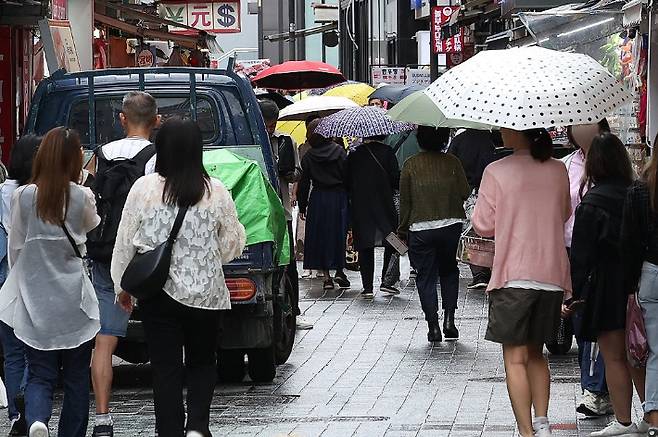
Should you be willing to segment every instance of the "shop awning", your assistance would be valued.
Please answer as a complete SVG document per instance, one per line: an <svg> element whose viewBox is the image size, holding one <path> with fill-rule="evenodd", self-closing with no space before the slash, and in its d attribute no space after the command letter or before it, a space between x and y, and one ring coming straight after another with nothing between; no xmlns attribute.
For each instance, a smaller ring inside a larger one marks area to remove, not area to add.
<svg viewBox="0 0 658 437"><path fill-rule="evenodd" d="M540 12L522 12L518 14L521 21L539 46L556 50L564 50L574 46L580 46L593 43L620 31L623 29L623 15L622 8L625 4L625 0L600 0L602 1L566 5Z"/></svg>
<svg viewBox="0 0 658 437"><path fill-rule="evenodd" d="M622 7L623 14L623 26L631 26L636 25L640 23L642 19L642 15L643 11L647 4L647 0L631 0Z"/></svg>
<svg viewBox="0 0 658 437"><path fill-rule="evenodd" d="M95 0L97 5L115 10L120 11L122 15L130 16L137 19L142 23L146 22L153 23L159 26L157 29L148 27L142 24L135 25L95 11L94 17L95 21L133 35L152 39L170 41L174 42L184 47L193 49L199 47L206 48L212 53L222 54L223 50L217 42L215 36L203 31L137 10L124 5L110 2L106 0ZM182 27L195 32L195 35L184 35L171 32L165 30L168 26L177 27ZM96 7L97 10L104 9Z"/></svg>

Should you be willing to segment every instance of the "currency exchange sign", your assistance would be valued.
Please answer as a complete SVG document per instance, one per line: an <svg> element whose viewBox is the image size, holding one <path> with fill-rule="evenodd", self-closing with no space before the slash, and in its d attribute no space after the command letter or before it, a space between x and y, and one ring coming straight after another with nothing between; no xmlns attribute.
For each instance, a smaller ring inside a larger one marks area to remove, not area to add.
<svg viewBox="0 0 658 437"><path fill-rule="evenodd" d="M241 31L241 19L240 0L210 1L186 0L162 0L159 5L159 15L165 19L211 33L237 33ZM170 31L183 34L192 34L193 32L186 28L171 26Z"/></svg>

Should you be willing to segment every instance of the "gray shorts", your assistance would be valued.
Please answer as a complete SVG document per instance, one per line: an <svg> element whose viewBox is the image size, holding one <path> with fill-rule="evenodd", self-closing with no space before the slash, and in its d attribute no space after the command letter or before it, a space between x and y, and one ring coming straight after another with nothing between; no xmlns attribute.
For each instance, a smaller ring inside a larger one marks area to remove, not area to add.
<svg viewBox="0 0 658 437"><path fill-rule="evenodd" d="M116 301L116 294L114 288L114 284L111 277L109 264L96 262L92 262L92 282L94 286L99 303L100 317L100 321L101 327L98 334L125 338L130 314L123 310Z"/></svg>
<svg viewBox="0 0 658 437"><path fill-rule="evenodd" d="M485 339L501 344L510 345L542 344L555 342L559 328L563 298L563 292L522 289L518 288L504 288L491 291L489 295L489 321Z"/></svg>

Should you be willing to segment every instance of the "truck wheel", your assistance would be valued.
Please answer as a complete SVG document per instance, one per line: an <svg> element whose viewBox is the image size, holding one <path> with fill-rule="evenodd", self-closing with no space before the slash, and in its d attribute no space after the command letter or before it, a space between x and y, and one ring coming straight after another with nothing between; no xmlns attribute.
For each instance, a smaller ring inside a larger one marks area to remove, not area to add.
<svg viewBox="0 0 658 437"><path fill-rule="evenodd" d="M296 329L296 318L292 304L290 293L288 290L284 296L284 301L274 305L274 337L275 361L277 365L284 364L288 359L292 351L295 339Z"/></svg>
<svg viewBox="0 0 658 437"><path fill-rule="evenodd" d="M239 383L243 381L245 374L244 352L241 350L220 350L218 353L218 377L220 382L231 383Z"/></svg>
<svg viewBox="0 0 658 437"><path fill-rule="evenodd" d="M276 375L276 367L274 347L268 347L270 348L258 349L252 349L248 351L248 372L252 382L261 383L271 382Z"/></svg>

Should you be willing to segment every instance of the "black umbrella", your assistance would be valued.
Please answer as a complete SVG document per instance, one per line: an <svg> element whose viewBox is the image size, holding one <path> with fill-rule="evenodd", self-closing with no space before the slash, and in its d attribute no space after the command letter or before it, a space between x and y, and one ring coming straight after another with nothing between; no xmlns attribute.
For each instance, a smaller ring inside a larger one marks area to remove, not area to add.
<svg viewBox="0 0 658 437"><path fill-rule="evenodd" d="M375 90L369 97L369 99L378 99L395 104L399 103L403 99L411 94L424 88L418 85L385 85Z"/></svg>
<svg viewBox="0 0 658 437"><path fill-rule="evenodd" d="M255 92L256 96L259 101L265 99L272 100L277 106L280 110L284 108L293 104L295 102L290 99L277 92L260 89L256 89Z"/></svg>

